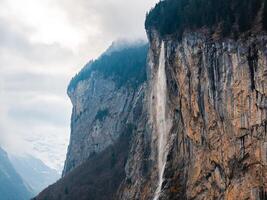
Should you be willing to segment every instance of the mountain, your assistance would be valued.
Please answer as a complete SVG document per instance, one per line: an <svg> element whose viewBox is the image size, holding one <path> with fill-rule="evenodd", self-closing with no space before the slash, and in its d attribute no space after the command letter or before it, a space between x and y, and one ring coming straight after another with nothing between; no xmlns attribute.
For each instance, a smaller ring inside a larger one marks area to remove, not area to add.
<svg viewBox="0 0 267 200"><path fill-rule="evenodd" d="M216 32L225 37L232 37L236 39L243 33L250 31L257 33L261 30L266 30L267 28L266 24L267 10L266 0L200 0L167 0L161 1L148 13L145 23L146 30L156 30L161 36L165 37L168 35L181 39L185 31L190 32L198 31L201 29L207 29L211 32L215 33Z"/></svg>
<svg viewBox="0 0 267 200"><path fill-rule="evenodd" d="M56 182L60 177L56 170L54 170L45 165L42 161L29 155L27 156L20 157L12 155L13 156L9 156L11 162L17 172L22 178L27 185L29 185L35 195L39 193L44 189L51 184Z"/></svg>
<svg viewBox="0 0 267 200"><path fill-rule="evenodd" d="M156 30L148 30L151 46L150 60L153 64L155 74L151 81L151 94L158 97L151 100L150 104L154 105L152 115L153 122L155 126L154 133L157 137L158 143L156 149L160 152L157 165L160 172L158 176L159 193L155 193L155 199L243 199L266 199L267 167L266 159L267 151L267 95L266 91L267 85L267 59L266 54L267 36L265 32L241 37L236 40L228 37L222 37L218 40L212 33L194 32L184 32L182 38L162 37ZM164 118L166 125L161 125L160 121L162 114L157 110L161 105L162 101L166 102ZM167 84L162 89L164 97L157 96L159 87L163 84ZM162 72L162 65L166 70Z"/></svg>
<svg viewBox="0 0 267 200"><path fill-rule="evenodd" d="M152 118L157 128L153 130L158 139L157 149L159 153L158 164L158 185L160 193L154 193L154 199L261 199L267 199L267 103L267 59L266 52L267 48L266 19L266 12L267 4L261 0L232 1L196 0L189 1L167 0L159 3L148 15L146 25L150 46L150 54L149 59L152 64L150 69L154 75L150 82L151 99L150 103L153 107ZM161 106L162 101L166 102L165 113L166 128L162 132L162 125L158 122L161 116L157 108ZM182 21L177 27L177 18L167 16L174 14L175 2L182 11L178 17ZM159 88L164 83L164 93L165 97L155 98ZM166 32L159 24L172 24L174 28ZM213 21L208 23L207 18ZM167 144L165 148L161 146Z"/></svg>
<svg viewBox="0 0 267 200"><path fill-rule="evenodd" d="M63 177L59 182L43 191L36 199L60 199L121 200L171 200L184 199L193 200L223 199L227 200L248 199L267 200L267 53L267 35L266 31L267 17L267 0L165 0L158 3L147 15L145 25L149 41L149 46L146 66L142 65L142 70L137 72L136 64L130 65L140 58L136 54L124 55L117 59L112 58L113 53L104 55L105 60L92 61L72 80L68 92L73 104L71 139ZM140 78L146 73L146 79ZM121 50L113 55L120 54Z"/></svg>
<svg viewBox="0 0 267 200"><path fill-rule="evenodd" d="M132 124L134 119L129 119L131 113L135 103L142 97L143 91L142 86L146 79L146 67L147 45L138 43L131 46L117 45L113 44L99 59L92 61L82 69L80 73L75 76L70 83L68 89L68 94L73 105L73 110L71 120L71 140L63 173L63 176L72 169L85 161L93 154L101 152L109 146L115 143L121 134L127 124Z"/></svg>
<svg viewBox="0 0 267 200"><path fill-rule="evenodd" d="M73 105L73 110L71 120L71 137L66 160L62 179L39 194L35 199L47 199L51 200L56 199L89 199L106 200L116 196L116 192L123 181L129 176L125 171L126 162L130 155L130 152L134 150L133 144L140 147L139 141L147 142L143 134L146 128L146 119L144 103L147 77L146 74L146 64L148 47L147 44L137 43L125 46L113 44L102 56L96 60L88 63L72 80L68 88L68 94ZM144 157L143 152L140 156Z"/></svg>
<svg viewBox="0 0 267 200"><path fill-rule="evenodd" d="M30 191L32 190L24 183L22 179L13 167L9 159L7 154L4 150L0 148L0 199L3 200L26 200L30 199L33 195Z"/></svg>

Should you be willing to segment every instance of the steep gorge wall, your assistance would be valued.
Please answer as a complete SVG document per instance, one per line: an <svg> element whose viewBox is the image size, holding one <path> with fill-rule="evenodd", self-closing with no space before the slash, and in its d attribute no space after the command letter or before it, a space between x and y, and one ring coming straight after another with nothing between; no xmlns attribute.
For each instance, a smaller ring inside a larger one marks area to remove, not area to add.
<svg viewBox="0 0 267 200"><path fill-rule="evenodd" d="M97 60L88 64L72 81L68 89L68 95L70 96L73 106L71 125L71 137L66 161L62 179L49 187L39 194L35 199L42 200L48 199L53 200L63 199L70 200L99 200L118 199L120 186L127 183L134 184L134 188L141 188L144 179L138 179L146 174L148 169L152 164L148 158L149 152L143 148L151 145L149 127L147 126L148 114L146 105L147 99L146 90L147 92L146 71L147 45L138 44L114 50L110 49ZM130 180L132 168L138 169L138 173L134 178Z"/></svg>
<svg viewBox="0 0 267 200"><path fill-rule="evenodd" d="M117 88L115 82L110 78L104 78L98 71L91 74L89 79L80 82L76 88L68 92L73 104L73 110L71 123L72 131L69 148L64 171L64 175L87 160L90 155L99 153L111 145L115 143L121 134L124 128L126 123L134 123L135 117L137 116L131 116L131 110L134 106L140 97L141 90L136 90L130 87L124 86L120 88Z"/></svg>
<svg viewBox="0 0 267 200"><path fill-rule="evenodd" d="M141 114L137 110L139 104L143 105L142 100L145 91L146 71L147 45L141 42L131 44L124 41L119 41L113 43L109 49L100 56L97 60L89 62L72 80L68 88L68 94L71 100L73 107L71 121L71 137L64 169L63 176L86 161L91 156L101 152L116 142L123 132L127 124L135 125L138 118Z"/></svg>
<svg viewBox="0 0 267 200"><path fill-rule="evenodd" d="M249 37L235 41L230 39L225 39L217 41L212 39L211 35L199 33L186 33L181 40L166 37L162 39L155 30L148 33L151 45L151 54L150 59L154 66L158 65L162 40L165 44L166 60L165 67L167 79L167 104L173 123L170 133L169 145L170 149L168 156L163 178L162 193L159 199L264 199L267 191L267 164L266 160L267 152L266 146L267 138L267 56L266 52L267 38L265 34ZM151 70L153 75L157 68ZM153 95L151 101L155 101Z"/></svg>

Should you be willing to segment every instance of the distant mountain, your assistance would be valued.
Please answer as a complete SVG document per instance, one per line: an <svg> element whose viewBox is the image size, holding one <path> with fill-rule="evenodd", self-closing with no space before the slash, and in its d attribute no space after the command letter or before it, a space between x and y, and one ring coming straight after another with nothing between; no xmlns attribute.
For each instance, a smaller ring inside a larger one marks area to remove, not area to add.
<svg viewBox="0 0 267 200"><path fill-rule="evenodd" d="M9 159L7 154L4 150L0 148L0 199L3 200L27 200L29 199L34 195L30 192L30 188L26 186L22 179L13 167Z"/></svg>
<svg viewBox="0 0 267 200"><path fill-rule="evenodd" d="M51 184L56 182L60 177L60 174L57 173L57 171L52 169L47 166L40 160L34 157L30 156L18 157L14 156L10 156L10 160L16 170L20 175L24 181L25 182L30 186L34 193L34 194L38 194L40 192L45 188Z"/></svg>

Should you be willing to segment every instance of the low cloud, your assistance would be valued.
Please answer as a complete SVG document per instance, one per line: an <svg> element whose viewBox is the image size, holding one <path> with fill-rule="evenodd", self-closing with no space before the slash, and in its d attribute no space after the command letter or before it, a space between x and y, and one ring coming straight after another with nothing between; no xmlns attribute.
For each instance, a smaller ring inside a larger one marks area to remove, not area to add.
<svg viewBox="0 0 267 200"><path fill-rule="evenodd" d="M122 38L131 39L142 39L146 38L144 27L145 14L156 2L156 0L74 0L24 0L0 0L0 145L12 153L29 153L41 159L51 167L61 170L64 162L70 133L69 127L70 125L71 105L66 93L68 82L89 60L98 56L115 40Z"/></svg>
<svg viewBox="0 0 267 200"><path fill-rule="evenodd" d="M44 44L39 42L33 43L27 36L26 31L24 34L22 29L14 29L9 26L10 22L0 18L0 110L0 146L3 146L9 153L16 154L31 154L41 159L51 167L60 170L64 161L69 135L69 124L71 105L66 94L66 88L74 70L75 57L72 51L57 44ZM49 148L44 148L44 146L49 146Z"/></svg>

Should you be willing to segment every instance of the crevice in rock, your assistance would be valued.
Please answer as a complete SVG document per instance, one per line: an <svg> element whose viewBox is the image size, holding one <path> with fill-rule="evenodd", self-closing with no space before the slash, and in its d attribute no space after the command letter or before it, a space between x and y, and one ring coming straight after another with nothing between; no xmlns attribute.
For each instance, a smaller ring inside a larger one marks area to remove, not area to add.
<svg viewBox="0 0 267 200"><path fill-rule="evenodd" d="M255 72L257 71L258 55L258 51L256 49L256 44L251 44L253 45L249 47L249 50L247 58L250 72L251 86L251 90L255 90L256 86L255 85Z"/></svg>

